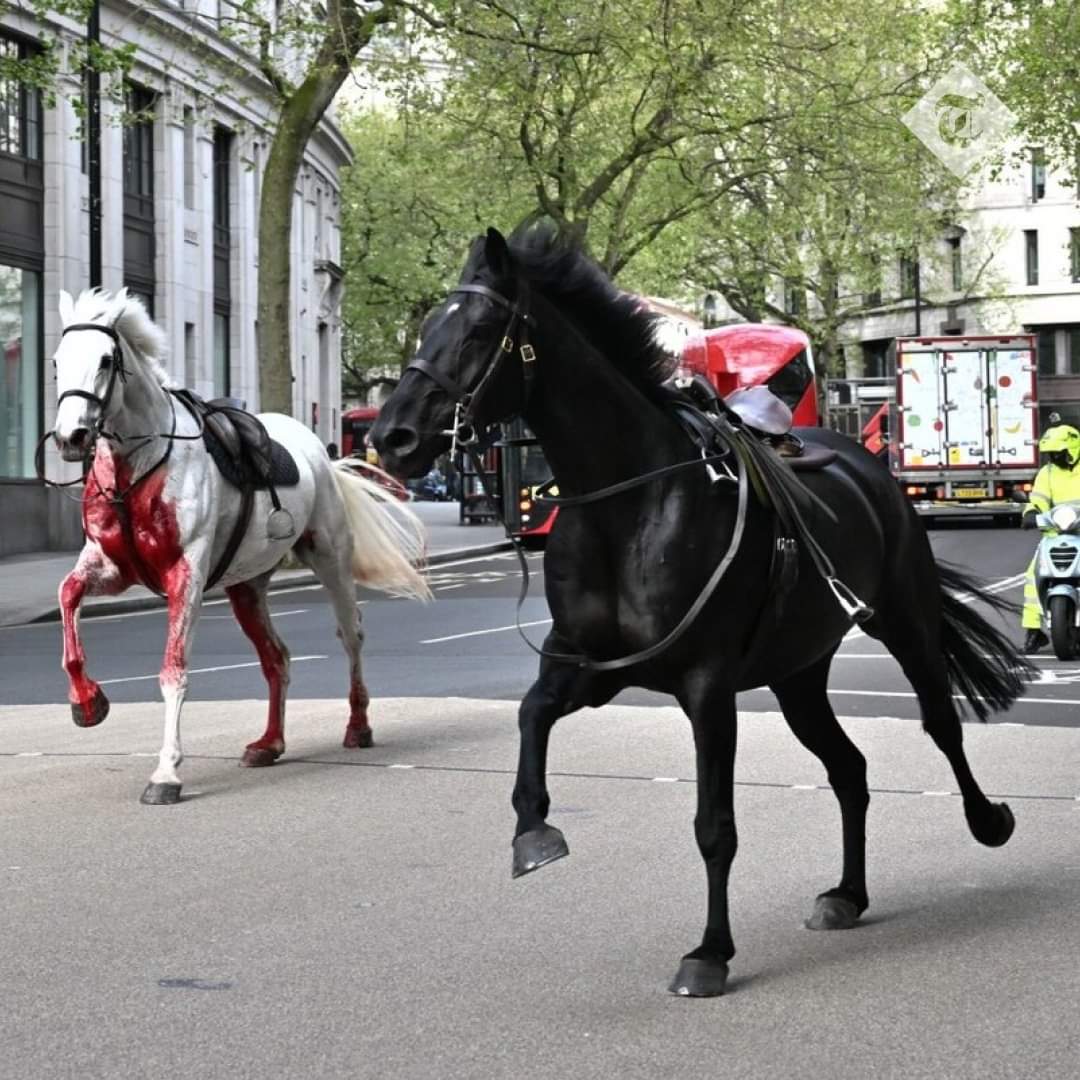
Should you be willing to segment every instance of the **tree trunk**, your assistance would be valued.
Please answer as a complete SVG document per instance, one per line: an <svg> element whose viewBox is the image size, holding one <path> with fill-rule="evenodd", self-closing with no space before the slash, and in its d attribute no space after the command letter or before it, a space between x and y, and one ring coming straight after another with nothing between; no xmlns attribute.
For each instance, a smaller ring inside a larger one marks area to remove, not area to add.
<svg viewBox="0 0 1080 1080"><path fill-rule="evenodd" d="M260 410L291 414L293 405L293 372L291 322L291 259L292 211L295 188L306 146L347 76L359 51L367 44L378 25L388 20L394 9L389 3L362 13L348 0L330 0L327 35L309 65L304 80L294 88L283 89L282 104L263 179L259 212L258 331ZM299 258L306 261L309 252L298 252Z"/></svg>

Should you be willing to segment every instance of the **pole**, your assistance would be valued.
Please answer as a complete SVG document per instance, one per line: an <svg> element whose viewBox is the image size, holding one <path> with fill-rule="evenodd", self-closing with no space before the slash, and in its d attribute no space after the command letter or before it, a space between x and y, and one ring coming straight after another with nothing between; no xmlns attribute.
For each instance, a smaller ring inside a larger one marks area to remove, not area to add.
<svg viewBox="0 0 1080 1080"><path fill-rule="evenodd" d="M914 254L914 304L915 326L915 337L921 336L921 271L918 251L916 250Z"/></svg>
<svg viewBox="0 0 1080 1080"><path fill-rule="evenodd" d="M89 13L86 35L88 58L86 73L87 166L89 186L89 283L91 288L101 287L103 280L102 257L102 213L100 73L95 62L96 54L100 47L100 0L94 0Z"/></svg>

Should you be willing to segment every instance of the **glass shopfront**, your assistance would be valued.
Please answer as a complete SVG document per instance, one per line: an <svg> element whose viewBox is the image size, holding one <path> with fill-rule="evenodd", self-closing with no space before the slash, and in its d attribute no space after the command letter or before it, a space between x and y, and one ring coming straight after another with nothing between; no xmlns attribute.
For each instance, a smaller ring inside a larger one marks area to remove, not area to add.
<svg viewBox="0 0 1080 1080"><path fill-rule="evenodd" d="M34 476L33 458L40 425L40 275L33 271L0 265L0 348L2 355L0 374L0 478L29 478Z"/></svg>

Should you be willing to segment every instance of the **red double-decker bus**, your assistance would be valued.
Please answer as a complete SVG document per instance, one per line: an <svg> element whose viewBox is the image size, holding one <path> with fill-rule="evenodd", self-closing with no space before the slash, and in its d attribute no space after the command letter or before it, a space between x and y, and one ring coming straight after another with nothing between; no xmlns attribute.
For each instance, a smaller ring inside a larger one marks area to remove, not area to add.
<svg viewBox="0 0 1080 1080"><path fill-rule="evenodd" d="M374 406L361 406L342 412L342 435L340 451L342 457L356 456L365 457L366 439L378 416L379 408Z"/></svg>

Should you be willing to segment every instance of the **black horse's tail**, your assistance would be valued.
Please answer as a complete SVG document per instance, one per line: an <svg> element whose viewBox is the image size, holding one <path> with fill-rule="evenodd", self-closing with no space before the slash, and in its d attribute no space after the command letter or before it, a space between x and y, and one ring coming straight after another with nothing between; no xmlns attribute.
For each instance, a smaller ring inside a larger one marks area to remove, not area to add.
<svg viewBox="0 0 1080 1080"><path fill-rule="evenodd" d="M982 588L973 577L952 566L938 563L938 571L942 592L942 618L941 645L951 685L966 698L979 720L986 721L990 711L1003 711L1022 695L1035 670L1008 638L975 610L972 600L984 602L999 612L1016 612L1016 605Z"/></svg>

